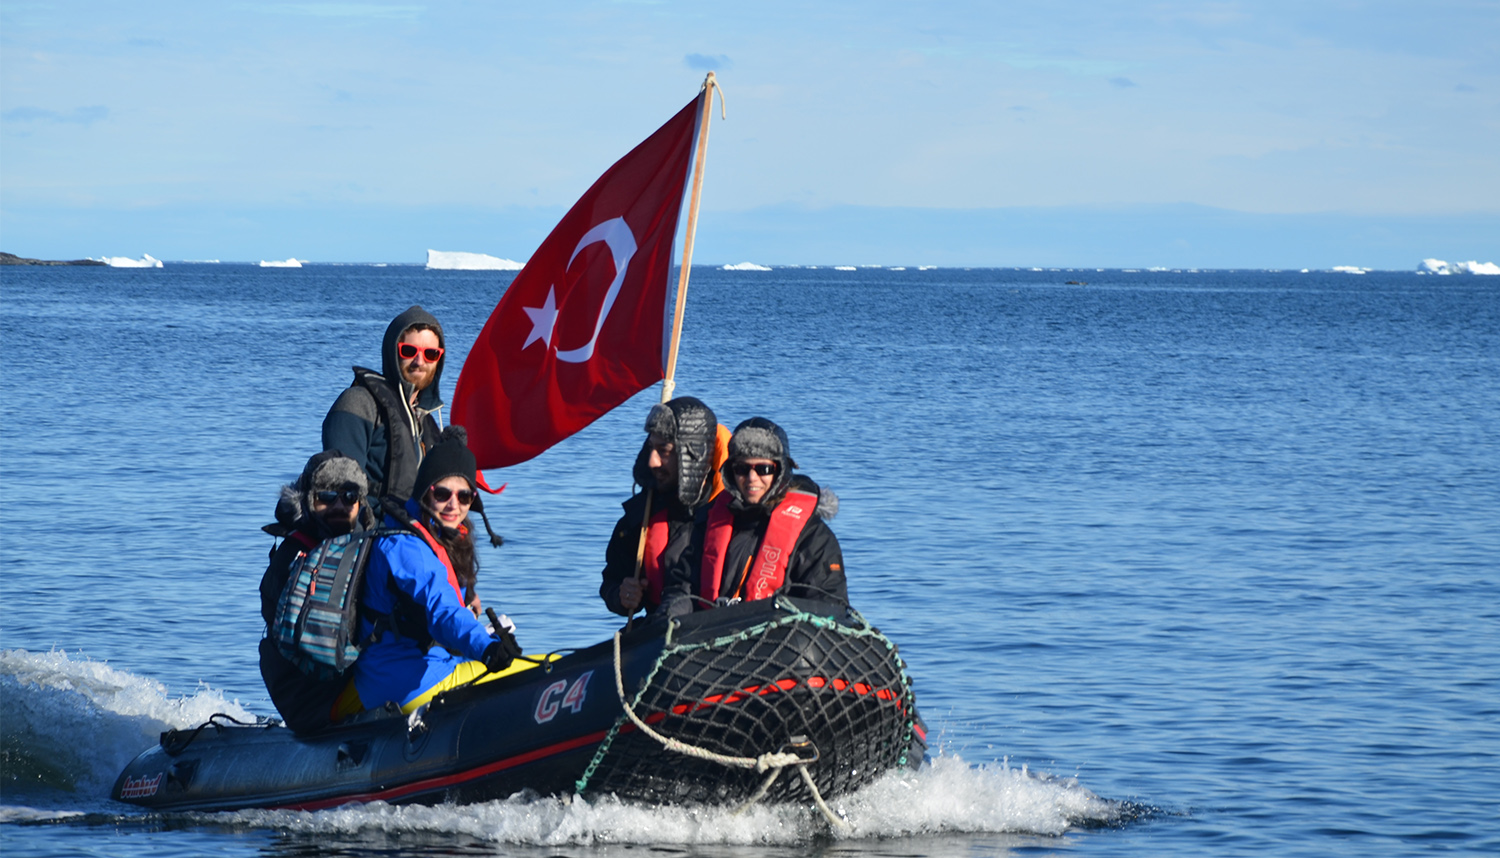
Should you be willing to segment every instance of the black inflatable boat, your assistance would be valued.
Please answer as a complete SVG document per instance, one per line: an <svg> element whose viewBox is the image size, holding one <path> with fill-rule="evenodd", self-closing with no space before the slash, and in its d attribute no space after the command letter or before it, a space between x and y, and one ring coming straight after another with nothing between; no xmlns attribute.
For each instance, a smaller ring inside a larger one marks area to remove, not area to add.
<svg viewBox="0 0 1500 858"><path fill-rule="evenodd" d="M649 802L730 804L753 799L788 803L816 798L810 783L825 799L852 791L895 767L920 765L927 740L903 661L894 645L852 610L820 602L781 597L695 613L681 620L631 630L612 640L486 683L444 693L409 717L393 711L367 713L355 722L301 737L274 721L244 725L220 715L192 730L172 730L128 765L113 787L113 798L152 809L214 811L257 807L313 810L355 802L427 803L484 801L530 789L540 794L609 794ZM769 777L765 765L774 754L778 764L804 767L805 777ZM617 664L631 714L622 705L616 682ZM744 763L760 757L760 769Z"/></svg>

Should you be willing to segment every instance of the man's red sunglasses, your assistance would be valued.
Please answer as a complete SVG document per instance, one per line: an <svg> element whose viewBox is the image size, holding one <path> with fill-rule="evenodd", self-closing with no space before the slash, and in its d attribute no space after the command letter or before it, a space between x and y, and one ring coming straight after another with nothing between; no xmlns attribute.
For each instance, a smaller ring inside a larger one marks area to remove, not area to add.
<svg viewBox="0 0 1500 858"><path fill-rule="evenodd" d="M397 347L399 357L404 360L409 360L417 357L420 352L427 363L432 363L438 361L444 353L444 349L435 347L422 348L410 343L399 343Z"/></svg>

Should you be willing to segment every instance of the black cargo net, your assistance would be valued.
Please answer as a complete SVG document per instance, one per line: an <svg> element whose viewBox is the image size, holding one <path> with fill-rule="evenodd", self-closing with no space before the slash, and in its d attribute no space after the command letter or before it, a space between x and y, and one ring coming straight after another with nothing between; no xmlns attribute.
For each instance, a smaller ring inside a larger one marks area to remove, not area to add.
<svg viewBox="0 0 1500 858"><path fill-rule="evenodd" d="M903 663L893 643L851 610L858 625L851 627L780 602L787 615L705 643L668 643L631 704L635 715L659 735L682 743L674 751L621 715L577 783L578 793L607 794L650 802L731 804L760 799L770 802L820 802L803 777L768 778L764 768L730 766L709 756L756 758L786 751L810 762L804 768L824 798L852 792L892 768L907 764L916 706Z"/></svg>

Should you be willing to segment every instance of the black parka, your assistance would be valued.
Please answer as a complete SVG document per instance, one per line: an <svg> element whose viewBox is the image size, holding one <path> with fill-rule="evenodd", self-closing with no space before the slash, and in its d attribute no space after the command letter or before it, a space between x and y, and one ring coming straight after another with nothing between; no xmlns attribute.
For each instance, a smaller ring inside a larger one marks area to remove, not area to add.
<svg viewBox="0 0 1500 858"><path fill-rule="evenodd" d="M790 595L848 602L847 585L841 549L836 538L824 519L832 516L837 504L836 497L805 476L795 474L789 482L789 489L820 496L817 512L805 526L796 541L781 591ZM737 592L766 532L774 505L751 504L735 497L730 501L733 529L726 555L720 594L729 597ZM692 611L698 594L704 541L707 533L708 507L697 513L689 544L676 563L667 568L662 606L669 615L676 616Z"/></svg>
<svg viewBox="0 0 1500 858"><path fill-rule="evenodd" d="M673 438L679 481L668 491L651 491L653 517L665 508L668 518L668 541L661 558L664 586L667 572L688 547L694 524L694 512L713 499L716 438L718 427L714 412L698 399L684 396L654 407L646 427L648 436L637 455L632 471L633 479L641 490L622 503L623 514L615 526L606 550L606 565L602 572L600 595L609 611L622 616L631 616L619 602L619 589L624 580L635 576L648 487L655 487L655 478L649 466L650 436L654 426ZM644 594L642 605L648 612L658 607Z"/></svg>
<svg viewBox="0 0 1500 858"><path fill-rule="evenodd" d="M633 496L622 504L623 514L615 526L606 551L606 561L599 593L609 611L622 616L632 615L620 604L619 589L624 580L635 576L646 493L642 492ZM667 572L688 548L694 525L694 515L674 498L668 498L666 505L668 532L667 545L661 559L665 585ZM661 493L653 493L653 515L661 511ZM643 593L642 607L649 611L658 607Z"/></svg>

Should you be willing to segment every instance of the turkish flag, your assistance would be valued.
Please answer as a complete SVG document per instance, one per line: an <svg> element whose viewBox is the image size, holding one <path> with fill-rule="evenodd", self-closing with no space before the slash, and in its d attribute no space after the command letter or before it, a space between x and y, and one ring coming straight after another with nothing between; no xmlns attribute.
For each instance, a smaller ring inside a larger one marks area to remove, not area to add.
<svg viewBox="0 0 1500 858"><path fill-rule="evenodd" d="M695 137L699 102L697 98L603 174L554 228L516 277L491 314L465 362L456 386L451 421L468 429L468 443L481 469L507 466L526 461L583 428L642 389L663 378L667 340L667 296L673 244Z"/></svg>

